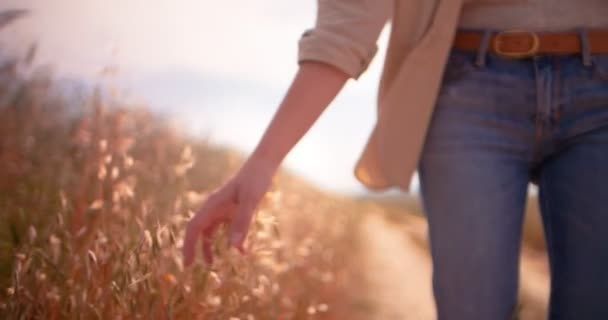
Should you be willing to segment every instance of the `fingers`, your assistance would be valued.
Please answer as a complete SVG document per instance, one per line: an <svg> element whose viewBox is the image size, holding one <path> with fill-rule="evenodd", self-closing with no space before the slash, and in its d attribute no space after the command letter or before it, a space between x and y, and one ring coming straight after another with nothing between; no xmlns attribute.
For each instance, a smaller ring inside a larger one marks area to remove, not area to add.
<svg viewBox="0 0 608 320"><path fill-rule="evenodd" d="M202 247L202 251L205 262L209 265L213 265L213 252L212 247L213 243L212 238L218 227L220 223L217 221L205 230L202 233L202 240L203 244Z"/></svg>
<svg viewBox="0 0 608 320"><path fill-rule="evenodd" d="M213 256L212 247L212 242L211 237L205 237L203 240L203 247L202 245L203 256L205 261L208 265L212 265L214 260Z"/></svg>
<svg viewBox="0 0 608 320"><path fill-rule="evenodd" d="M191 265L194 259L194 249L198 236L200 233L193 223L192 221L188 224L184 241L183 250L182 248L184 259L184 266L188 266Z"/></svg>
<svg viewBox="0 0 608 320"><path fill-rule="evenodd" d="M197 213L195 217L193 217L187 225L183 248L184 264L185 266L189 266L194 260L194 250L197 241L202 232L201 231L206 229L213 224L214 221L218 219L221 212L220 208L223 200L217 196L210 196L202 207Z"/></svg>
<svg viewBox="0 0 608 320"><path fill-rule="evenodd" d="M238 207L232 220L230 231L230 244L236 248L242 253L245 251L243 245L253 217L257 204L252 201L245 201L240 203Z"/></svg>
<svg viewBox="0 0 608 320"><path fill-rule="evenodd" d="M220 224L227 221L232 217L229 237L230 241L230 245L236 247L242 254L245 251L243 245L251 223L257 204L256 197L241 197L237 200L235 189L229 187L209 197L202 207L187 225L183 248L184 264L187 267L193 263L195 256L195 247L199 237L202 237L202 254L207 264L213 263L212 240L213 235Z"/></svg>

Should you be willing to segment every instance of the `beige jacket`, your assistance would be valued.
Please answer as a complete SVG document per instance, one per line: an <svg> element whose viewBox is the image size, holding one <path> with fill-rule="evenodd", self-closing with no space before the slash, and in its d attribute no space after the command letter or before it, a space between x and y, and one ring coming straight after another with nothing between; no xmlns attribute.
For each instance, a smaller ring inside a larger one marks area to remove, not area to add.
<svg viewBox="0 0 608 320"><path fill-rule="evenodd" d="M355 168L355 177L369 189L378 190L396 186L408 192L411 179L416 170L427 129L435 103L445 65L464 2L478 2L502 4L524 2L528 0L318 0L317 22L314 28L305 32L300 40L298 61L314 61L326 63L340 69L356 79L366 70L377 50L377 41L380 33L387 21L391 20L392 28L378 93L378 115L376 124L367 144Z"/></svg>

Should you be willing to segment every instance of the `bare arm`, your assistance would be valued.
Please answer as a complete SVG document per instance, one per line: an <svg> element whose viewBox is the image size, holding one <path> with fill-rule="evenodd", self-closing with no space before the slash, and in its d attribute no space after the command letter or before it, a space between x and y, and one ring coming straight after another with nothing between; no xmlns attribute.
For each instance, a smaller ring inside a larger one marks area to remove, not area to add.
<svg viewBox="0 0 608 320"><path fill-rule="evenodd" d="M349 78L347 74L326 64L314 62L303 62L279 108L254 152L234 177L212 194L188 225L183 248L186 266L191 264L194 258L194 247L200 235L202 239L204 256L208 263L212 263L211 238L220 224L231 222L230 243L243 251L243 244L253 215L258 204L268 189L274 174L287 154L310 128L340 91Z"/></svg>
<svg viewBox="0 0 608 320"><path fill-rule="evenodd" d="M278 167L284 158L316 121L342 88L348 79L348 75L328 65L314 62L304 62L301 66L293 81L291 86L263 137L251 157L252 161L262 160L267 161L270 165Z"/></svg>

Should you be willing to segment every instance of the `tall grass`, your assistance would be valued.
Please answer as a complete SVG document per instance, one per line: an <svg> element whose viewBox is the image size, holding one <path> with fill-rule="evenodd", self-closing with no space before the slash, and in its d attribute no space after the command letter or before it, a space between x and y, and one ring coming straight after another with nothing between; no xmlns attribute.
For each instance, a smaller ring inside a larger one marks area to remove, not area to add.
<svg viewBox="0 0 608 320"><path fill-rule="evenodd" d="M237 155L179 133L167 121L135 106L126 105L99 90L83 99L65 98L54 89L52 74L37 73L28 79L18 75L18 61L2 68L0 78L0 285L0 319L274 319L343 318L349 311L350 268L354 262L349 253L357 245L352 231L358 217L347 213L354 204L340 198L330 198L294 178L281 173L259 210L246 244L249 253L244 256L227 249L223 232L216 238L215 249L219 255L212 267L199 263L192 269L183 269L180 251L185 223L210 191L233 173L241 161Z"/></svg>

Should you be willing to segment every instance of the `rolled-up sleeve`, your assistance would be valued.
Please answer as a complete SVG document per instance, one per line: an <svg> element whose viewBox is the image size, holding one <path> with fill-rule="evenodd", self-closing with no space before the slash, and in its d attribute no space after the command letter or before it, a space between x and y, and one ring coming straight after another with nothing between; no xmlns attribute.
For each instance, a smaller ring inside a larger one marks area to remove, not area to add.
<svg viewBox="0 0 608 320"><path fill-rule="evenodd" d="M393 0L318 0L317 20L314 28L306 30L299 41L298 62L312 61L326 63L346 73L352 78L357 79L366 70L377 51L377 43L380 33L392 14L393 8Z"/></svg>

